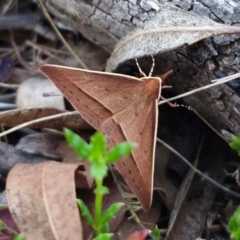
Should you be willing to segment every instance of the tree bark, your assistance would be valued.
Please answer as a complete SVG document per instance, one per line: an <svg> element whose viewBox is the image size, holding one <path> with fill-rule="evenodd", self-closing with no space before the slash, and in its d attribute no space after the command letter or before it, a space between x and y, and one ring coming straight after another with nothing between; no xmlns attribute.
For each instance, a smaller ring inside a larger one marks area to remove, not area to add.
<svg viewBox="0 0 240 240"><path fill-rule="evenodd" d="M191 1L193 0L180 1L174 0L170 1L142 0L92 0L79 1L75 0L45 0L45 5L52 14L69 24L78 30L83 36L111 53L118 42L137 28L142 29L149 22L161 14L159 5L166 4L178 7L188 12L192 12L201 16L205 16L217 22L229 25L239 25L240 21L240 2L237 0L226 1L210 0ZM159 54L155 57L156 59L155 74L161 74L173 68L175 75L169 80L173 86L173 90L179 94L210 83L210 80L225 76L239 72L240 64L240 54L239 35L229 35L227 36L219 36L211 38L190 46L186 45L174 50ZM193 107L208 121L218 130L225 129L237 135L240 135L240 84L236 81L231 84L222 85L188 97L184 99L189 105ZM170 19L165 19L174 25L177 16Z"/></svg>

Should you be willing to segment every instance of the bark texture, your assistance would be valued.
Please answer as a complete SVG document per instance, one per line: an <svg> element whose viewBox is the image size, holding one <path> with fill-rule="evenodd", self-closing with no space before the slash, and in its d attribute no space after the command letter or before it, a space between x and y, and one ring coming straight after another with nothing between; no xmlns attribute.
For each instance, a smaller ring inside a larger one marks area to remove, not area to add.
<svg viewBox="0 0 240 240"><path fill-rule="evenodd" d="M186 11L195 13L201 16L205 16L219 23L230 25L240 25L240 2L237 0L204 0L198 1L192 0L180 1L174 0L170 1L142 0L84 0L45 0L45 5L52 14L69 24L78 30L83 36L111 53L118 42L137 28L142 28L159 14L159 4L169 4L180 8ZM210 83L210 80L239 72L240 64L240 35L230 35L228 36L220 36L205 40L190 46L184 46L175 50L156 56L155 74L161 74L173 68L175 73L170 80L176 93L182 93L187 91ZM185 99L187 103L192 106L209 122L219 129L225 129L234 133L240 136L240 84L236 81L231 84L227 84L196 94Z"/></svg>

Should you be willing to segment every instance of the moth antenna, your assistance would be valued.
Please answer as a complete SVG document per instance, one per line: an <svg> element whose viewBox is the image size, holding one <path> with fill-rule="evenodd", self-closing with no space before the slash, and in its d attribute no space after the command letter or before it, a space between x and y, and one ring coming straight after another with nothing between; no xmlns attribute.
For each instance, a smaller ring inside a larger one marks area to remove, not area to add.
<svg viewBox="0 0 240 240"><path fill-rule="evenodd" d="M135 61L140 73L140 75L144 75L142 76L147 77L145 73L143 72L139 65L139 64L137 60L137 58L135 58Z"/></svg>
<svg viewBox="0 0 240 240"><path fill-rule="evenodd" d="M153 72L155 65L155 60L153 56L154 55L151 55L152 59L152 66L149 73L149 77L152 77Z"/></svg>

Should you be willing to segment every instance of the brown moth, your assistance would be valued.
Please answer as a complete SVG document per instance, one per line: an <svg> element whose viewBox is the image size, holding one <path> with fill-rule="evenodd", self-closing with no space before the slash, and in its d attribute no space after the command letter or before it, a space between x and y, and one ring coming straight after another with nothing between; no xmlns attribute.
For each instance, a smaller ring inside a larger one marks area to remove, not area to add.
<svg viewBox="0 0 240 240"><path fill-rule="evenodd" d="M108 140L108 147L110 148L124 141L136 142L139 146L133 150L132 154L122 159L114 165L122 176L131 190L137 197L146 212L150 207L152 200L155 145L158 115L158 109L157 105L160 97L161 87L161 78L157 77L149 77L137 78L120 74L92 71L52 65L45 65L39 68L59 89L68 100L87 122L93 127L104 134Z"/></svg>

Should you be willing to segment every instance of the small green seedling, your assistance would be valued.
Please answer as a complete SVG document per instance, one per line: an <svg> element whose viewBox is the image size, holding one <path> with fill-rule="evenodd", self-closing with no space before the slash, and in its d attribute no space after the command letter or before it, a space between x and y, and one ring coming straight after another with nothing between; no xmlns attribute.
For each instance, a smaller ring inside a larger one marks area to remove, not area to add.
<svg viewBox="0 0 240 240"><path fill-rule="evenodd" d="M239 206L236 211L235 211L228 224L228 226L231 232L231 237L235 240L240 240L240 206ZM229 144L231 148L237 151L239 156L240 156L240 138L236 136L232 136L232 142Z"/></svg>
<svg viewBox="0 0 240 240"><path fill-rule="evenodd" d="M0 231L2 231L4 226L4 224L2 220L0 220Z"/></svg>
<svg viewBox="0 0 240 240"><path fill-rule="evenodd" d="M152 234L157 240L161 240L161 234L159 229L157 225L153 228L152 233Z"/></svg>
<svg viewBox="0 0 240 240"><path fill-rule="evenodd" d="M231 232L231 238L233 238L235 240L240 240L240 206L239 206L236 211L235 211L228 224L228 226Z"/></svg>
<svg viewBox="0 0 240 240"><path fill-rule="evenodd" d="M17 235L14 239L15 240L24 240L23 234L21 233Z"/></svg>
<svg viewBox="0 0 240 240"><path fill-rule="evenodd" d="M5 225L3 221L1 219L0 221L0 232L2 232L7 235L11 236L12 238L12 239L17 240L23 240L24 238L23 239L23 234L21 234L21 233L15 236L16 237L12 237L13 233L15 231Z"/></svg>
<svg viewBox="0 0 240 240"><path fill-rule="evenodd" d="M240 156L240 138L236 136L232 135L232 141L229 145L232 149L236 150L239 156Z"/></svg>
<svg viewBox="0 0 240 240"><path fill-rule="evenodd" d="M88 208L85 204L81 199L77 199L77 202L80 209L81 213L85 218L88 223L93 227L95 234L94 240L109 240L114 235L109 232L109 222L117 213L124 204L125 203L115 203L110 206L103 214L102 211L102 206L103 196L109 193L109 189L103 185L103 180L107 175L108 165L117 162L121 158L129 154L132 149L136 147L135 143L124 142L117 145L108 151L107 150L107 143L106 139L102 134L98 132L93 135L90 140L89 144L86 142L79 136L73 132L65 128L65 135L67 140L69 144L75 151L77 155L81 157L87 161L91 164L90 169L90 174L94 179L96 183L96 188L94 189L95 197L95 216L92 216Z"/></svg>

